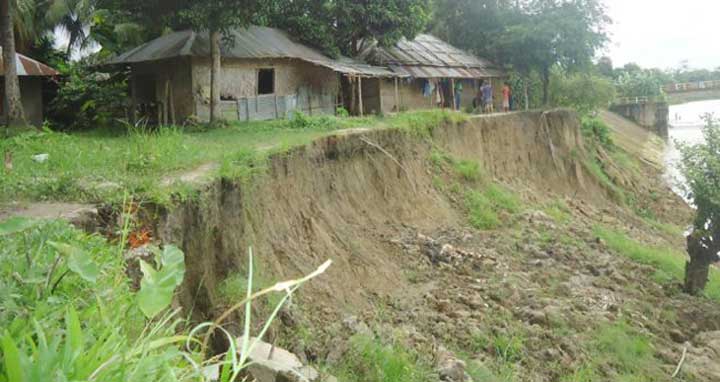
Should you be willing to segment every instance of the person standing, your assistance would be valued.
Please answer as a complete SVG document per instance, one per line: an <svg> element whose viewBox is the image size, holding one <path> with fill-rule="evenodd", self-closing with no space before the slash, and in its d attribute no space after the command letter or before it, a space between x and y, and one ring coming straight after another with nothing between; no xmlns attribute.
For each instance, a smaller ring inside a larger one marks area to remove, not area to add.
<svg viewBox="0 0 720 382"><path fill-rule="evenodd" d="M485 113L490 113L494 112L493 101L493 88L489 80L483 85L482 89L484 107L485 109Z"/></svg>
<svg viewBox="0 0 720 382"><path fill-rule="evenodd" d="M511 111L510 110L511 89L509 83L505 82L503 88L502 87L503 101L503 111L507 113L507 112Z"/></svg>
<svg viewBox="0 0 720 382"><path fill-rule="evenodd" d="M463 80L459 79L455 81L455 90L454 88L455 96L455 110L461 110L461 98L463 90L463 86L462 81Z"/></svg>

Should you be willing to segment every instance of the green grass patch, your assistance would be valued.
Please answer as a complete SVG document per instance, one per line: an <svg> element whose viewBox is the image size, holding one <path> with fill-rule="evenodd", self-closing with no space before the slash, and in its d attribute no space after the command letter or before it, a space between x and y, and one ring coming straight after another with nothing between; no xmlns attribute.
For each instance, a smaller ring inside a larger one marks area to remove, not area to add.
<svg viewBox="0 0 720 382"><path fill-rule="evenodd" d="M659 247L647 245L632 239L623 233L612 229L601 227L596 227L593 232L608 245L609 248L618 254L626 257L640 263L652 266L656 269L654 277L655 281L665 284L672 282L682 282L684 278L684 272L686 260L686 253L669 248ZM720 301L720 272L715 268L711 268L710 272L709 281L705 291L705 295L713 300Z"/></svg>
<svg viewBox="0 0 720 382"><path fill-rule="evenodd" d="M431 367L411 351L396 344L385 344L379 339L364 335L355 335L350 340L350 350L334 372L341 381L356 382L429 382L434 380Z"/></svg>
<svg viewBox="0 0 720 382"><path fill-rule="evenodd" d="M482 173L480 165L476 161L462 160L454 161L453 167L455 171L463 180L472 182L480 180L482 177Z"/></svg>
<svg viewBox="0 0 720 382"><path fill-rule="evenodd" d="M473 190L467 192L465 196L465 204L468 211L470 223L475 228L483 230L490 230L498 228L502 225L500 214L502 211L512 214L519 212L521 208L521 201L517 196L504 187L497 184L490 184L481 191Z"/></svg>
<svg viewBox="0 0 720 382"><path fill-rule="evenodd" d="M157 198L162 202L177 191L183 189L181 182L161 182L164 178L182 174L208 164L215 164L220 170L213 170L210 176L223 176L242 179L259 171L258 158L279 151L306 144L320 137L332 134L339 130L358 127L386 127L403 129L427 135L432 129L448 122L457 122L466 118L462 114L445 111L424 111L398 114L388 117L341 118L331 116L310 117L298 114L294 119L261 122L233 123L218 128L192 127L162 127L153 129L134 127L122 130L99 128L93 131L64 133L47 131L26 133L0 140L0 154L11 151L14 171L0 175L0 204L16 200L33 201L75 201L80 202L119 201L127 190L137 196ZM32 158L39 154L49 154L48 160L41 162Z"/></svg>
<svg viewBox="0 0 720 382"><path fill-rule="evenodd" d="M667 377L662 373L661 362L654 357L655 351L649 337L638 332L625 322L621 321L614 323L609 323L600 326L591 333L591 338L585 346L589 354L591 361L571 374L565 376L560 379L561 382L592 382L600 380L647 382L662 380ZM605 376L600 371L612 370L612 374Z"/></svg>

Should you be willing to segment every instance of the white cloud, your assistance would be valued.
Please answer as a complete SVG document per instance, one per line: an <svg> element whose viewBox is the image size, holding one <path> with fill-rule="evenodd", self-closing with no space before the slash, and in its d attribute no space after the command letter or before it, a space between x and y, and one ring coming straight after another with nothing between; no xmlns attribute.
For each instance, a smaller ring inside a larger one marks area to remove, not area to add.
<svg viewBox="0 0 720 382"><path fill-rule="evenodd" d="M635 62L644 67L670 68L678 66L681 61L687 60L692 68L713 68L720 67L720 41L718 37L717 17L720 12L720 1L716 0L605 0L610 16L615 20L610 29L612 33L612 41L609 45L608 53L617 67L629 62Z"/></svg>

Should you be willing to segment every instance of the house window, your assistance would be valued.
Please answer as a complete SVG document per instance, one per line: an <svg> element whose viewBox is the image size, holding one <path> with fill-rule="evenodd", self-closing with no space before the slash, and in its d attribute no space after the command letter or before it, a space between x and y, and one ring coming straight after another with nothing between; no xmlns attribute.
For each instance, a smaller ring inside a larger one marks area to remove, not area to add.
<svg viewBox="0 0 720 382"><path fill-rule="evenodd" d="M260 95L275 94L275 69L259 69L258 74L258 94Z"/></svg>

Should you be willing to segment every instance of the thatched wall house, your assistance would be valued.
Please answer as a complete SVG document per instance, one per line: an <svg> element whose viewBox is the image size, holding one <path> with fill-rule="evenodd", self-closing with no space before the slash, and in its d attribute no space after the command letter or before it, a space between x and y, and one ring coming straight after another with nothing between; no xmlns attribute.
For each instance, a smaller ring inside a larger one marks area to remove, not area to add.
<svg viewBox="0 0 720 382"><path fill-rule="evenodd" d="M44 119L44 111L43 88L47 77L57 76L59 73L54 69L42 63L21 54L16 54L16 65L21 93L21 98L26 118L29 123L37 127L42 126ZM0 117L4 121L6 118L7 106L4 97L4 92L0 92L0 109ZM0 90L4 88L4 64L0 58ZM1 58L1 47L0 49L0 56Z"/></svg>
<svg viewBox="0 0 720 382"><path fill-rule="evenodd" d="M272 28L252 26L232 31L231 38L234 43L222 45L221 95L221 115L228 120L262 120L282 118L297 110L310 114L333 114L341 103L340 76L365 77L391 77L395 74L384 68L379 68L348 59L334 60L311 48L293 41L285 32ZM209 34L190 31L180 31L163 36L136 48L110 61L109 65L125 65L131 68L130 88L133 104L138 114L147 117L151 122L180 123L191 117L206 122L209 118L210 76L211 64Z"/></svg>
<svg viewBox="0 0 720 382"><path fill-rule="evenodd" d="M439 107L436 92L431 95L427 92L428 82L433 87L439 86L442 94L443 107L452 107L453 94L451 90L457 81L462 81L461 109L465 109L472 106L479 90L480 81L491 81L495 91L495 101L497 110L502 102L501 94L502 82L505 74L490 62L459 49L431 35L421 34L411 41L403 39L391 47L381 47L374 43L363 49L357 58L369 64L386 67L396 75L396 79L376 78L363 81L362 88L364 103L367 108L376 109L381 112L392 112L401 110Z"/></svg>

